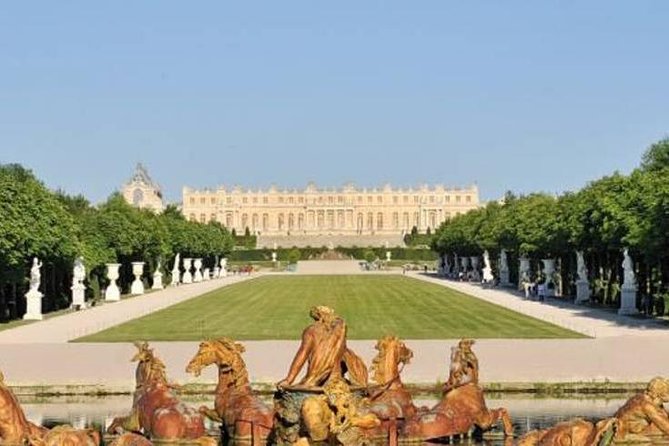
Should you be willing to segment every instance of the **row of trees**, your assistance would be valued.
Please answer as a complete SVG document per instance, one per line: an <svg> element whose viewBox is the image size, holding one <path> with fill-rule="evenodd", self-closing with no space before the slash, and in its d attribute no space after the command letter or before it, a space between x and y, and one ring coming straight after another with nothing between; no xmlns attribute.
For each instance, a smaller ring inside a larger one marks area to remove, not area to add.
<svg viewBox="0 0 669 446"><path fill-rule="evenodd" d="M69 306L73 259L82 255L87 269L88 298L100 298L100 292L107 284L105 263L122 263L118 285L126 293L132 280L130 261L146 261L145 276L149 278L160 260L165 280L169 280L174 255L180 252L182 257L203 257L206 265L213 264L215 257L228 253L233 247L232 237L224 227L214 222L206 224L187 221L176 207L170 206L160 214L132 207L117 192L99 206L93 206L82 196L69 196L62 192L52 192L29 171L19 165L0 165L0 273L0 320L10 320L21 316L26 308L23 296L28 286L27 279L32 257L39 257L43 262L41 292L45 294L42 311L52 311Z"/></svg>
<svg viewBox="0 0 669 446"><path fill-rule="evenodd" d="M572 284L576 276L575 250L583 250L596 298L612 305L616 305L616 292L622 280L622 250L628 247L634 260L640 292L652 294L665 292L664 286L669 285L669 137L654 144L647 150L639 167L628 175L615 173L592 182L581 190L556 196L540 193L518 196L508 192L501 202L491 202L484 207L456 217L444 223L436 232L431 247L441 254L479 255L485 250L489 251L492 259L497 259L502 248L510 254L509 264L513 277L517 279L518 257L525 256L530 258L536 270L541 258L558 258L563 284Z"/></svg>

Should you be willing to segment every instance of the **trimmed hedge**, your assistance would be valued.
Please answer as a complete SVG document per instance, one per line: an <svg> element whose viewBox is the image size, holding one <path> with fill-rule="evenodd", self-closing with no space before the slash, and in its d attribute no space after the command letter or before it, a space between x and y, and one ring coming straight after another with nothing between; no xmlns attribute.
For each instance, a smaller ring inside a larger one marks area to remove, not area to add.
<svg viewBox="0 0 669 446"><path fill-rule="evenodd" d="M424 261L432 261L437 260L438 255L429 249L395 248L343 247L337 247L335 250L349 257L361 260L366 260L366 254L370 251L374 253L375 257L384 260L386 257L386 251L391 251L391 260ZM271 261L273 249L249 249L247 250L234 250L228 256L229 261ZM299 258L303 260L313 259L328 251L326 247L312 248L314 247L300 248L293 247L291 248L279 248L276 250L277 254L277 260L284 261L289 261L291 258L290 253L296 249L300 254Z"/></svg>

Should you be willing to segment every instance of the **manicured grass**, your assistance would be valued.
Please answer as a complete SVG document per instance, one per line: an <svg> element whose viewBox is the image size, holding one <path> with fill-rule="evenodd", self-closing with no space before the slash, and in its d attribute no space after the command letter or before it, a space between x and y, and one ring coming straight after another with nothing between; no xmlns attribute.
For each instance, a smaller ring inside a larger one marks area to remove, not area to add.
<svg viewBox="0 0 669 446"><path fill-rule="evenodd" d="M80 339L87 342L110 342L144 340L169 341L198 340L208 337L228 336L240 340L281 339L299 339L302 331L311 321L308 314L310 308L315 305L329 305L347 320L349 339L376 339L385 334L394 334L406 339L450 339L464 337L487 338L576 338L584 336L557 326L537 320L444 287L401 276L387 275L364 276L267 276L220 289L149 315Z"/></svg>

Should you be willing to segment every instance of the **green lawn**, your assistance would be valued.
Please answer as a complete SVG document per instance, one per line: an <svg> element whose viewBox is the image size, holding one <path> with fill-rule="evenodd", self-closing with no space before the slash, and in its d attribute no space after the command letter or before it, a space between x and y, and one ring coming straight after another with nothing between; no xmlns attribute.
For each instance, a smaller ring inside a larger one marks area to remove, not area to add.
<svg viewBox="0 0 669 446"><path fill-rule="evenodd" d="M240 340L281 339L299 339L302 331L310 322L308 311L313 305L329 305L347 320L349 339L376 339L385 334L394 334L406 339L450 339L463 337L486 338L577 338L583 335L520 314L444 287L401 276L380 275L364 276L268 276L226 287L146 316L80 339L87 342L113 342L143 340L168 341L198 340L208 337L228 336Z"/></svg>

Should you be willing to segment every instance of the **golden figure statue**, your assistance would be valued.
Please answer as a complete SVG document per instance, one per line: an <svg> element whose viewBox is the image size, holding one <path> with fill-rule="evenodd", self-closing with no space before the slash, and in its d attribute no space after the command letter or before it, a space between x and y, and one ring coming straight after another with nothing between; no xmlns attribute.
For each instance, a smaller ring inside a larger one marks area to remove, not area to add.
<svg viewBox="0 0 669 446"><path fill-rule="evenodd" d="M449 377L444 389L442 400L430 410L425 412L421 411L416 417L407 421L403 432L404 436L427 440L468 433L472 428L477 427L483 430L488 430L501 421L504 428L504 435L513 436L513 427L507 410L503 408L489 410L486 405L482 389L478 383L479 372L477 359L471 348L473 340L463 339L452 350Z"/></svg>
<svg viewBox="0 0 669 446"><path fill-rule="evenodd" d="M367 384L367 371L364 362L352 351L346 347L346 325L343 319L336 315L333 309L325 306L316 306L311 309L310 315L315 321L303 331L301 345L291 364L287 377L276 385L281 388L293 384L306 362L307 364L306 374L299 384L305 387L320 387L332 380L337 380L343 378L344 370L348 371L350 384L363 386Z"/></svg>
<svg viewBox="0 0 669 446"><path fill-rule="evenodd" d="M628 441L645 440L650 437L662 435L669 436L669 415L663 405L669 401L669 380L657 376L651 380L644 391L630 398L614 415L620 425L616 435L616 440L624 440Z"/></svg>
<svg viewBox="0 0 669 446"><path fill-rule="evenodd" d="M304 400L301 411L302 421L312 441L324 441L332 437L336 438L341 445L358 445L364 442L364 430L370 430L380 425L380 420L373 414L360 409L366 405L366 401L352 393L348 384L342 379L329 381L323 388L324 394L310 397Z"/></svg>
<svg viewBox="0 0 669 446"><path fill-rule="evenodd" d="M400 375L405 365L409 363L413 356L413 352L396 336L385 336L377 341L375 348L378 352L372 362L370 369L374 385L369 388L370 411L374 413L383 420L396 419L408 419L415 416L417 410L413 403L411 395L402 383Z"/></svg>
<svg viewBox="0 0 669 446"><path fill-rule="evenodd" d="M201 342L196 354L187 365L186 371L199 376L203 368L213 364L217 365L219 370L214 409L210 409L205 406L200 408L200 412L215 421L223 422L225 430L229 437L236 440L249 439L254 443L263 443L271 432L273 426L274 412L257 397L252 392L246 367L241 355L245 351L244 346L227 338Z"/></svg>
<svg viewBox="0 0 669 446"><path fill-rule="evenodd" d="M551 428L531 431L520 438L516 446L563 446L567 445L580 446L606 446L612 442L614 433L617 428L617 420L614 418L610 418L594 423L581 419L577 419L559 423Z"/></svg>
<svg viewBox="0 0 669 446"><path fill-rule="evenodd" d="M101 436L99 432L93 429L79 430L67 425L62 425L55 427L46 433L42 438L36 439L31 439L30 446L62 446L66 445L71 446L100 446Z"/></svg>
<svg viewBox="0 0 669 446"><path fill-rule="evenodd" d="M128 416L115 418L107 430L110 434L117 433L117 430L131 432L143 432L151 438L158 440L194 440L202 445L217 445L216 440L205 436L203 417L196 411L182 403L172 392L174 386L168 383L164 363L154 355L153 350L148 347L148 343L135 343L138 351L131 361L138 362L136 370L136 387L132 410Z"/></svg>
<svg viewBox="0 0 669 446"><path fill-rule="evenodd" d="M0 439L2 443L11 444L23 444L32 438L40 438L47 433L47 429L36 425L27 420L25 415L16 397L9 387L4 383L4 377L0 371Z"/></svg>
<svg viewBox="0 0 669 446"><path fill-rule="evenodd" d="M153 443L149 440L142 436L134 433L125 433L114 440L109 446L153 446Z"/></svg>

